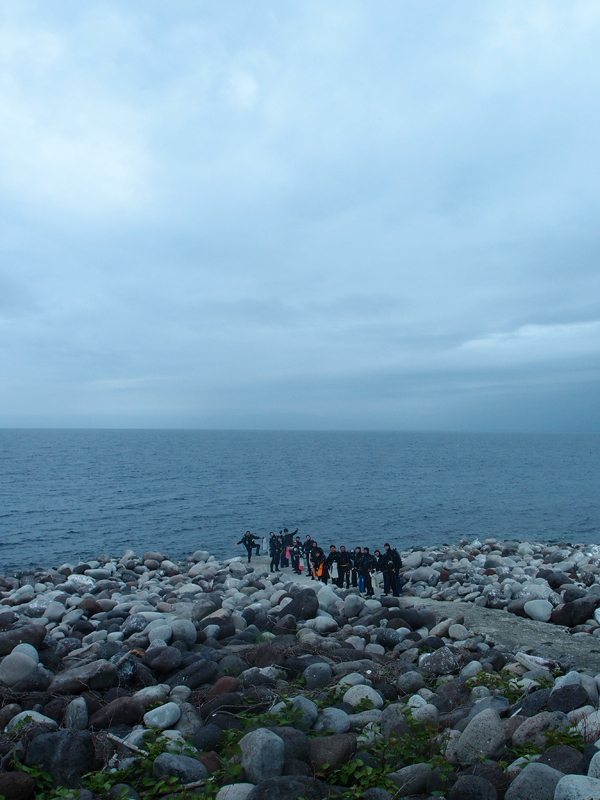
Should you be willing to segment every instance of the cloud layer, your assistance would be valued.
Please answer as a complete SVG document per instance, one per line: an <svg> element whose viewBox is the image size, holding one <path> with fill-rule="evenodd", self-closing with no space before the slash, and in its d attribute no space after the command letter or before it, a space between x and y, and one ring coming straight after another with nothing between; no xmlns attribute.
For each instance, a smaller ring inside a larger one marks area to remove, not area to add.
<svg viewBox="0 0 600 800"><path fill-rule="evenodd" d="M9 2L3 4L0 50L0 426L79 426L452 429L457 430L600 430L600 238L598 225L600 8L596 2L381 2L231 3L151 2Z"/></svg>

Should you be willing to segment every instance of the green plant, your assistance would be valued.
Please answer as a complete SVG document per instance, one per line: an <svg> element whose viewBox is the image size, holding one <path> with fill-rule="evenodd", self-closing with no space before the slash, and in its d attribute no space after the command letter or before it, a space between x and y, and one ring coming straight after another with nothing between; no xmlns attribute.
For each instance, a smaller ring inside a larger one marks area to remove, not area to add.
<svg viewBox="0 0 600 800"><path fill-rule="evenodd" d="M544 749L559 745L566 745L582 752L584 748L585 744L582 734L578 731L570 729L556 729L554 730L548 730L544 735L546 744Z"/></svg>
<svg viewBox="0 0 600 800"><path fill-rule="evenodd" d="M360 797L367 788L374 787L384 788L395 793L398 789L389 778L389 774L404 766L427 761L434 767L444 772L449 772L453 769L445 762L437 736L438 732L433 726L420 723L414 720L409 712L405 718L411 732L400 735L393 733L384 738L380 734L363 750L358 752L353 760L332 771L326 763L316 777L327 783L348 787L342 798L349 800Z"/></svg>

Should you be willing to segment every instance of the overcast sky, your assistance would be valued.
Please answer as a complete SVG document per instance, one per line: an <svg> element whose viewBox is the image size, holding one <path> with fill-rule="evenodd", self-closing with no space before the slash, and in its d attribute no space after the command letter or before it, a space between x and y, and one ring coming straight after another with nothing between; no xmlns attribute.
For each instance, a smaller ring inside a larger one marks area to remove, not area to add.
<svg viewBox="0 0 600 800"><path fill-rule="evenodd" d="M154 1L91 2L4 0L0 16L0 426L308 428L447 430L600 431L600 3L596 0L477 0L240 2Z"/></svg>

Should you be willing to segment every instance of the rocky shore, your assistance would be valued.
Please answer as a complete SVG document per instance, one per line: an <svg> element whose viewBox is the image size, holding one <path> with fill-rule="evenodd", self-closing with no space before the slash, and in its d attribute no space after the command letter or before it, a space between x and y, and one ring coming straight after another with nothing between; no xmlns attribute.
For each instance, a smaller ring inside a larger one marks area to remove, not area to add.
<svg viewBox="0 0 600 800"><path fill-rule="evenodd" d="M402 553L406 596L370 598L285 573L269 574L266 559L217 561L203 550L178 563L159 553L133 554L0 576L0 795L9 800L65 798L217 798L221 800L320 800L327 797L376 799L444 797L453 800L600 800L600 641L600 547L485 540Z"/></svg>

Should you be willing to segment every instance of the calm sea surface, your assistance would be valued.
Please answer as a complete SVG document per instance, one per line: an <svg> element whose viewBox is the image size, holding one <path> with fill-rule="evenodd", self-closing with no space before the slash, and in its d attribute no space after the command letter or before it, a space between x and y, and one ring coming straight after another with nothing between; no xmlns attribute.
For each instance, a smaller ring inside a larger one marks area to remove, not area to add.
<svg viewBox="0 0 600 800"><path fill-rule="evenodd" d="M247 529L262 536L286 526L317 538L321 544L381 546L388 539L401 548L490 536L600 543L600 435L437 434L401 433L48 430L0 430L0 570L31 566L49 566L102 553L121 555L125 549L162 551L175 559L199 549L208 549L219 558L241 553L233 545Z"/></svg>

